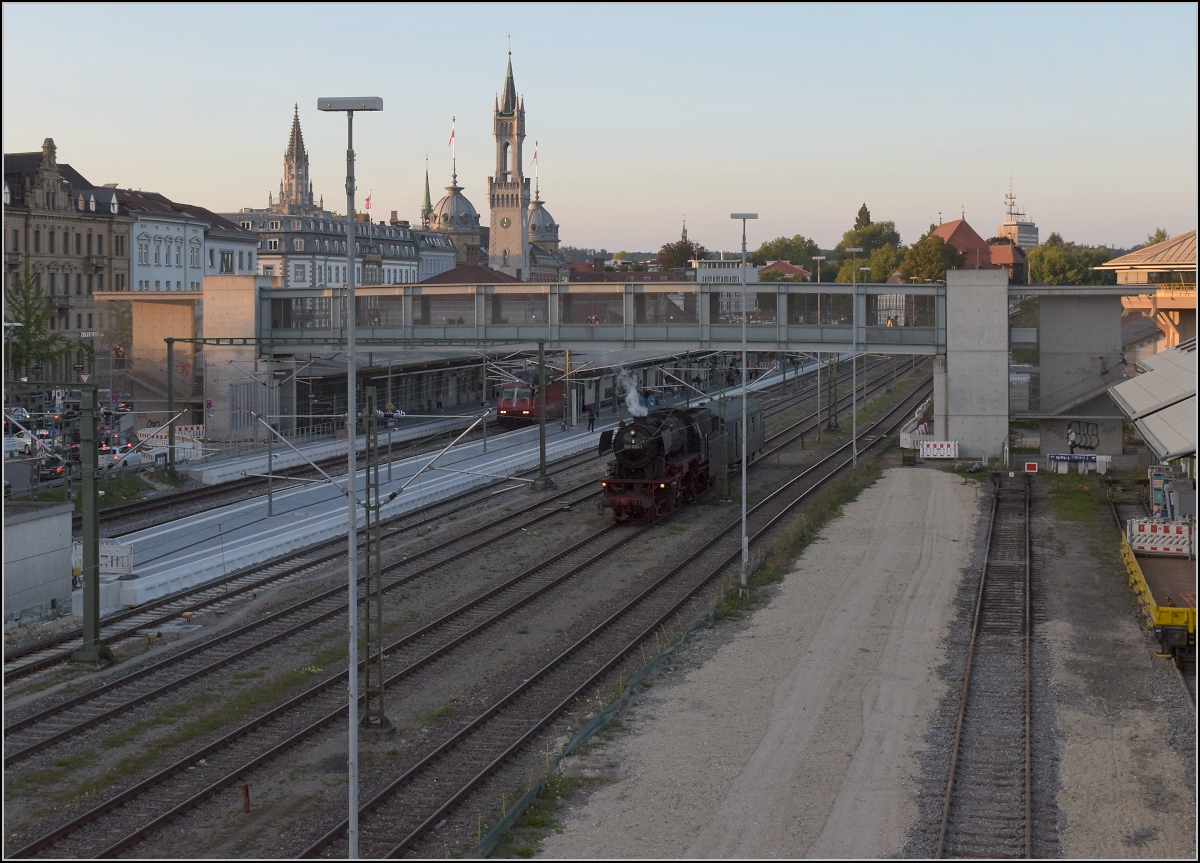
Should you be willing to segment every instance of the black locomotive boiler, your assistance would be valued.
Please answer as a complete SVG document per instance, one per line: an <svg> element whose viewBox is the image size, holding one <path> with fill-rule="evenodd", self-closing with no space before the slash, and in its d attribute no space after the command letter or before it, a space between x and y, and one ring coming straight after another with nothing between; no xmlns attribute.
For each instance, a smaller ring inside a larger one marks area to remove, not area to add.
<svg viewBox="0 0 1200 863"><path fill-rule="evenodd" d="M598 509L612 509L616 521L639 519L653 520L704 495L712 487L715 471L740 462L741 400L722 400L703 407L655 409L601 435L600 450L613 456L602 484L603 494ZM747 452L752 454L761 449L763 440L761 405L752 399L747 402Z"/></svg>

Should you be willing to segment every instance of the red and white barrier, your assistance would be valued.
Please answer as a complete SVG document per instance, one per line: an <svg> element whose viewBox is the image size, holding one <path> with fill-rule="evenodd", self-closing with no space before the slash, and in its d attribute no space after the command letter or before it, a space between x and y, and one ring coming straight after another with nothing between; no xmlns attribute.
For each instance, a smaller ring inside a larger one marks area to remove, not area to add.
<svg viewBox="0 0 1200 863"><path fill-rule="evenodd" d="M140 441L149 441L166 447L168 440L168 426L140 429L136 433ZM177 439L203 439L205 426L201 424L195 425L177 425L175 427L175 432Z"/></svg>
<svg viewBox="0 0 1200 863"><path fill-rule="evenodd" d="M958 441L950 441L924 440L920 442L920 454L923 459L937 458L958 459Z"/></svg>
<svg viewBox="0 0 1200 863"><path fill-rule="evenodd" d="M1132 519L1127 524L1127 540L1134 553L1190 557L1193 553L1193 526L1187 523L1165 522L1143 519Z"/></svg>

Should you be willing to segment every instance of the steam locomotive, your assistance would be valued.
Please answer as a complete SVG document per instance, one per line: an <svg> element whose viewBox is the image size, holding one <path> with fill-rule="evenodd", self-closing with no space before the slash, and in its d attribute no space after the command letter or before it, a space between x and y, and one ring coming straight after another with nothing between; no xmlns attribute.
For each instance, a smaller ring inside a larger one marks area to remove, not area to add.
<svg viewBox="0 0 1200 863"><path fill-rule="evenodd" d="M506 427L518 427L537 423L539 419L538 373L534 371L523 371L517 373L512 380L505 383L501 387L497 403L497 420L499 425ZM564 405L564 383L561 377L553 378L548 377L545 396L547 420L556 420L562 417Z"/></svg>
<svg viewBox="0 0 1200 863"><path fill-rule="evenodd" d="M715 474L741 462L742 406L740 400L721 400L702 407L688 408L658 408L600 435L600 454L612 454L602 486L603 494L598 506L600 512L611 508L616 520L641 519L652 521L673 510L701 498L713 486ZM762 450L764 438L761 403L749 398L746 407L746 443L748 457Z"/></svg>

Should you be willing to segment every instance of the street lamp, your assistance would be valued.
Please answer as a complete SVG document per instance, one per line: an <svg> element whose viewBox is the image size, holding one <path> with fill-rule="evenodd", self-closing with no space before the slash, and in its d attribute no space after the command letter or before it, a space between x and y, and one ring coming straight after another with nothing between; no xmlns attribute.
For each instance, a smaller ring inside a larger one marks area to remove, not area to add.
<svg viewBox="0 0 1200 863"><path fill-rule="evenodd" d="M816 356L817 362L817 438L820 442L821 410L820 396L821 390L821 353L818 349ZM827 259L825 255L814 255L811 259L817 263L817 282L818 286L817 301L817 325L821 326L821 306L819 288L821 262Z"/></svg>
<svg viewBox="0 0 1200 863"><path fill-rule="evenodd" d="M356 391L354 261L355 245L354 198L355 190L353 136L353 119L355 111L383 111L383 99L378 97L355 97L351 98L319 98L317 107L320 112L346 112L348 125L347 168L346 188L347 198L346 222L347 226L347 353L348 379L347 430L348 456L347 496L348 528L349 708L348 775L349 801L348 855L351 860L358 858L358 640L356 446L357 418Z"/></svg>
<svg viewBox="0 0 1200 863"><path fill-rule="evenodd" d="M858 269L856 259L858 253L864 250L860 247L852 247L845 250L852 253L852 281L853 285L851 321L852 327L852 467L857 468L857 441L856 418L857 396L856 361L857 351L857 324L856 320L857 304L857 275Z"/></svg>
<svg viewBox="0 0 1200 863"><path fill-rule="evenodd" d="M742 561L740 585L743 595L748 591L748 564L747 507L747 382L747 344L746 275L746 220L757 220L758 213L731 213L731 219L743 221L741 273L742 337L742 410L741 441L741 533Z"/></svg>

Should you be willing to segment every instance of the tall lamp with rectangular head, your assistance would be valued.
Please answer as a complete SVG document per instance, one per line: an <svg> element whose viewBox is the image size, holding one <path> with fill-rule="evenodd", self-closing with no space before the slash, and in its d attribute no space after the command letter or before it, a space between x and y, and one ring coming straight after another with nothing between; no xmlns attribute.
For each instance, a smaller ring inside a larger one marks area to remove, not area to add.
<svg viewBox="0 0 1200 863"><path fill-rule="evenodd" d="M742 559L740 586L741 591L744 595L748 589L748 561L747 508L747 472L748 468L747 451L747 328L746 291L746 220L757 220L758 213L731 213L731 219L743 221L741 268L742 345L742 411L741 440L741 537Z"/></svg>
<svg viewBox="0 0 1200 863"><path fill-rule="evenodd" d="M348 124L347 171L346 184L347 202L346 221L347 277L346 310L348 399L347 404L347 469L349 620L349 742L348 770L349 800L348 855L351 860L358 858L358 652L357 547L356 440L357 424L355 338L355 253L353 116L358 111L383 111L383 99L378 97L318 98L318 110L326 112L346 112Z"/></svg>

